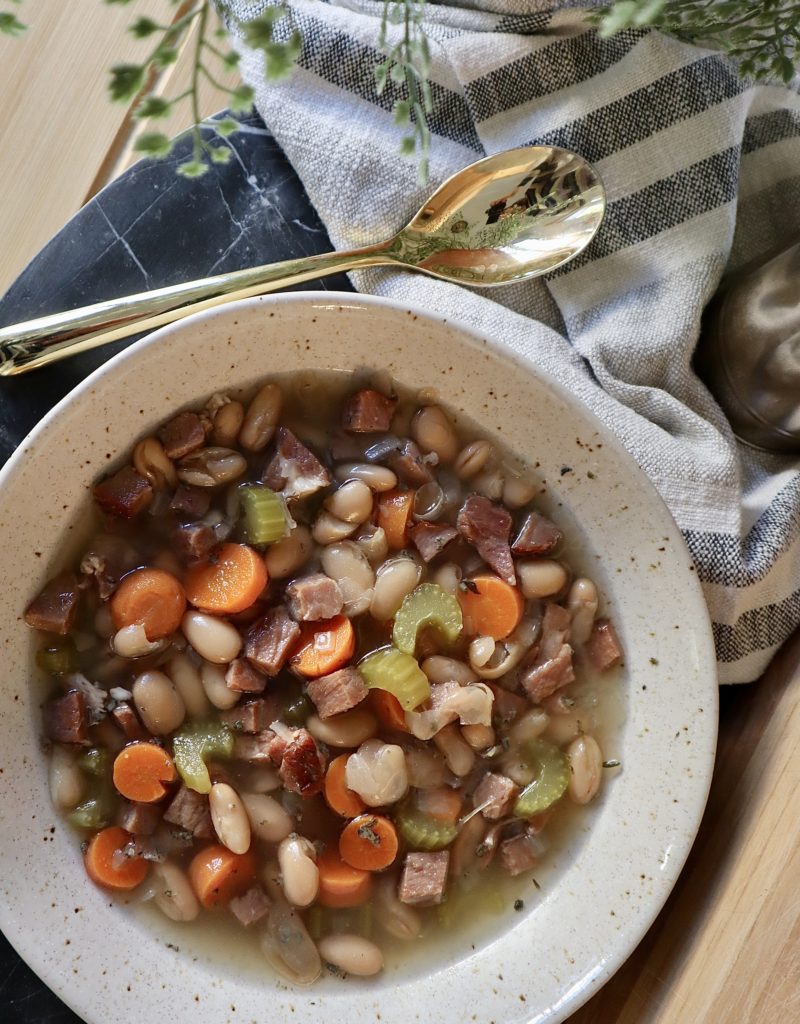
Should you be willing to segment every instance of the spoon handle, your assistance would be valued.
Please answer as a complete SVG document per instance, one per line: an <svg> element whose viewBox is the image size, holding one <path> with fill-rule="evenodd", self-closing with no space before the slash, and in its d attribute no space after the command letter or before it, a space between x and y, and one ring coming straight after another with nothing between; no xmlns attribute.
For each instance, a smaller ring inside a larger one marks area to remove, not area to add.
<svg viewBox="0 0 800 1024"><path fill-rule="evenodd" d="M179 320L189 315L224 303L265 293L337 272L395 262L389 252L389 241L377 245L355 250L316 255L264 265L101 302L73 310L46 316L0 329L0 377L21 374L80 352Z"/></svg>

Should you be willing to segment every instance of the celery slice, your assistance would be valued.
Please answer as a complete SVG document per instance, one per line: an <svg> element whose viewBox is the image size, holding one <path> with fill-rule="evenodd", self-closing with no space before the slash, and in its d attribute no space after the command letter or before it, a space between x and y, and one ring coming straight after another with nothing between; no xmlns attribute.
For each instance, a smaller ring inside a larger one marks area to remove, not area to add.
<svg viewBox="0 0 800 1024"><path fill-rule="evenodd" d="M230 757L233 752L233 735L227 727L218 723L192 723L179 731L173 738L173 751L176 768L186 786L199 793L208 793L212 787L206 761L214 757Z"/></svg>
<svg viewBox="0 0 800 1024"><path fill-rule="evenodd" d="M375 651L366 656L357 667L368 688L382 689L394 695L406 711L413 710L430 697L430 683L420 668L415 658L392 647L387 647Z"/></svg>
<svg viewBox="0 0 800 1024"><path fill-rule="evenodd" d="M108 778L112 767L110 751L104 748L92 748L87 750L79 757L77 762L78 766L88 774L102 778Z"/></svg>
<svg viewBox="0 0 800 1024"><path fill-rule="evenodd" d="M454 840L457 834L457 828L455 824L433 818L424 814L407 801L399 808L395 820L399 833L411 848L431 851L444 849Z"/></svg>
<svg viewBox="0 0 800 1024"><path fill-rule="evenodd" d="M393 630L393 642L400 651L410 654L414 652L419 631L426 626L433 626L451 643L456 640L461 632L463 623L461 610L458 600L437 584L423 583L405 597L396 615Z"/></svg>
<svg viewBox="0 0 800 1024"><path fill-rule="evenodd" d="M536 772L533 781L523 788L514 805L513 814L519 817L529 818L544 811L561 798L567 788L570 770L568 758L554 745L542 740L535 740L528 745L526 753Z"/></svg>
<svg viewBox="0 0 800 1024"><path fill-rule="evenodd" d="M102 796L89 798L77 806L68 816L71 824L76 827L95 830L103 828L110 824L112 817L112 808L109 800Z"/></svg>
<svg viewBox="0 0 800 1024"><path fill-rule="evenodd" d="M36 662L38 666L50 675L61 675L78 671L78 654L71 636L58 639L39 650L36 655Z"/></svg>
<svg viewBox="0 0 800 1024"><path fill-rule="evenodd" d="M282 498L268 487L261 485L248 485L240 488L239 493L244 513L244 538L249 544L259 545L273 543L287 536L290 528L285 505Z"/></svg>

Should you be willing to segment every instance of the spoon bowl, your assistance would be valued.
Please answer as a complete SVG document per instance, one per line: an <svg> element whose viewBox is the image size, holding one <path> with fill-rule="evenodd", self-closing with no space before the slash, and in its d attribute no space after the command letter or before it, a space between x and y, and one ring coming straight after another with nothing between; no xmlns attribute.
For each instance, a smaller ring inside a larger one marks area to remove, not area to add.
<svg viewBox="0 0 800 1024"><path fill-rule="evenodd" d="M171 323L226 302L256 296L338 272L387 265L414 270L455 283L487 287L519 282L553 271L575 257L588 245L601 224L606 204L604 189L595 169L576 154L558 147L534 146L506 151L477 161L453 175L438 188L404 229L386 242L354 250L317 255L237 271L107 301L0 329L0 376L20 374L74 354Z"/></svg>

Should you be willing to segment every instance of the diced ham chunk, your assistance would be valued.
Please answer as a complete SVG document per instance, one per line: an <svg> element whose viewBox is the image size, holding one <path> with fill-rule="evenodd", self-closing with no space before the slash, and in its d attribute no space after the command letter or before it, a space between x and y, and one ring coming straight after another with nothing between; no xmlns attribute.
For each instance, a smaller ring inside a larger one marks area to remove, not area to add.
<svg viewBox="0 0 800 1024"><path fill-rule="evenodd" d="M244 655L258 669L269 677L275 676L285 665L292 647L300 634L300 627L290 616L285 606L277 605L267 611L265 615L251 626L246 636Z"/></svg>
<svg viewBox="0 0 800 1024"><path fill-rule="evenodd" d="M257 671L246 658L236 658L229 664L225 678L227 688L235 692L246 693L262 693L266 687L267 679L261 672Z"/></svg>
<svg viewBox="0 0 800 1024"><path fill-rule="evenodd" d="M442 903L446 886L449 863L449 850L437 852L411 852L406 855L404 866L398 890L398 897L401 902L412 905L430 906Z"/></svg>
<svg viewBox="0 0 800 1024"><path fill-rule="evenodd" d="M86 710L90 726L99 723L108 714L106 705L108 697L107 692L78 672L74 672L65 677L66 684L72 689L79 691L85 700Z"/></svg>
<svg viewBox="0 0 800 1024"><path fill-rule="evenodd" d="M195 412L182 412L158 429L158 437L167 456L174 460L180 459L202 447L205 443L206 437L200 417Z"/></svg>
<svg viewBox="0 0 800 1024"><path fill-rule="evenodd" d="M164 814L164 821L175 826L197 838L213 838L215 834L211 817L208 797L183 785L175 796Z"/></svg>
<svg viewBox="0 0 800 1024"><path fill-rule="evenodd" d="M505 840L501 843L499 852L501 865L510 875L515 876L533 868L537 861L537 854L538 844L531 834L524 833Z"/></svg>
<svg viewBox="0 0 800 1024"><path fill-rule="evenodd" d="M456 525L461 535L475 547L482 558L506 582L513 585L516 580L514 567L509 544L509 540L512 523L511 515L503 506L495 503L480 495L473 494L467 497L458 514Z"/></svg>
<svg viewBox="0 0 800 1024"><path fill-rule="evenodd" d="M586 644L586 651L593 666L599 670L604 671L617 665L622 661L623 651L614 626L608 619L598 619L594 623L592 632Z"/></svg>
<svg viewBox="0 0 800 1024"><path fill-rule="evenodd" d="M493 723L501 727L510 723L529 709L529 702L522 696L496 684L488 683L494 695L493 712Z"/></svg>
<svg viewBox="0 0 800 1024"><path fill-rule="evenodd" d="M389 430L396 402L396 398L390 398L373 389L362 389L353 394L346 402L342 411L342 428L349 433L371 433L384 432Z"/></svg>
<svg viewBox="0 0 800 1024"><path fill-rule="evenodd" d="M153 493L152 487L146 478L142 476L131 466L126 466L120 471L97 484L93 489L94 500L103 511L120 518L129 519L134 518L151 504Z"/></svg>
<svg viewBox="0 0 800 1024"><path fill-rule="evenodd" d="M529 668L523 669L521 676L521 683L532 702L538 703L574 681L573 656L573 651L570 645L565 642L554 656L545 660L538 660Z"/></svg>
<svg viewBox="0 0 800 1024"><path fill-rule="evenodd" d="M127 831L138 836L152 836L162 819L163 808L156 804L126 802L118 817L118 824Z"/></svg>
<svg viewBox="0 0 800 1024"><path fill-rule="evenodd" d="M550 658L556 655L564 643L568 642L571 625L571 616L568 610L560 605L553 603L548 603L545 608L538 648L543 660Z"/></svg>
<svg viewBox="0 0 800 1024"><path fill-rule="evenodd" d="M482 813L485 818L491 820L498 820L506 816L518 794L519 788L512 780L503 775L492 773L487 773L480 782L473 795L473 802L475 807L482 807Z"/></svg>
<svg viewBox="0 0 800 1024"><path fill-rule="evenodd" d="M58 575L49 581L40 593L30 603L24 612L24 621L33 628L65 636L72 628L77 612L80 594L77 578L74 574L65 572Z"/></svg>
<svg viewBox="0 0 800 1024"><path fill-rule="evenodd" d="M418 523L409 530L410 537L426 564L439 555L448 544L458 536L458 531L448 523L422 522Z"/></svg>
<svg viewBox="0 0 800 1024"><path fill-rule="evenodd" d="M267 915L272 904L264 890L259 886L254 886L246 891L243 895L235 897L229 903L230 909L239 922L246 928L261 920Z"/></svg>
<svg viewBox="0 0 800 1024"><path fill-rule="evenodd" d="M128 702L122 702L115 705L110 714L122 732L126 740L133 741L149 739L150 735L141 722L134 708Z"/></svg>
<svg viewBox="0 0 800 1024"><path fill-rule="evenodd" d="M47 738L60 743L71 744L90 745L88 730L90 722L85 697L77 690L71 690L63 697L49 701L44 709L44 725Z"/></svg>
<svg viewBox="0 0 800 1024"><path fill-rule="evenodd" d="M315 740L307 730L303 728L296 730L293 737L284 750L279 769L279 775L285 788L304 797L313 795L321 791L326 767L326 760L317 746Z"/></svg>
<svg viewBox="0 0 800 1024"><path fill-rule="evenodd" d="M562 533L551 521L544 516L536 512L531 512L525 518L512 545L511 549L514 555L543 554L549 552L557 546L562 538Z"/></svg>
<svg viewBox="0 0 800 1024"><path fill-rule="evenodd" d="M341 612L343 605L343 596L337 582L323 573L317 573L294 580L287 585L285 594L289 611L296 621L315 621L333 618Z"/></svg>
<svg viewBox="0 0 800 1024"><path fill-rule="evenodd" d="M96 584L99 597L105 601L110 597L125 574L140 564L140 557L137 551L120 537L102 534L93 538L91 545L81 558L80 571L83 578L80 585L87 586L92 582Z"/></svg>
<svg viewBox="0 0 800 1024"><path fill-rule="evenodd" d="M308 695L315 705L320 718L325 719L353 708L367 697L368 690L359 672L354 667L349 666L328 675L308 681L307 686Z"/></svg>
<svg viewBox="0 0 800 1024"><path fill-rule="evenodd" d="M245 701L226 711L221 714L221 720L236 733L256 734L267 730L269 726L278 716L280 710L278 698L273 697L268 697Z"/></svg>
<svg viewBox="0 0 800 1024"><path fill-rule="evenodd" d="M208 512L211 502L211 492L207 489L180 484L174 494L169 507L173 511L184 516L190 520L199 520Z"/></svg>
<svg viewBox="0 0 800 1024"><path fill-rule="evenodd" d="M276 433L275 453L267 465L262 477L263 482L276 491L280 491L288 502L304 498L329 485L331 481L330 475L320 461L291 431L284 427L279 427Z"/></svg>
<svg viewBox="0 0 800 1024"><path fill-rule="evenodd" d="M188 563L205 560L217 543L216 535L211 527L203 523L196 522L178 526L173 533L173 539L175 551L179 558Z"/></svg>
<svg viewBox="0 0 800 1024"><path fill-rule="evenodd" d="M419 487L433 480L433 473L417 445L413 441L405 440L400 449L391 453L386 460L390 468L408 485L412 487Z"/></svg>

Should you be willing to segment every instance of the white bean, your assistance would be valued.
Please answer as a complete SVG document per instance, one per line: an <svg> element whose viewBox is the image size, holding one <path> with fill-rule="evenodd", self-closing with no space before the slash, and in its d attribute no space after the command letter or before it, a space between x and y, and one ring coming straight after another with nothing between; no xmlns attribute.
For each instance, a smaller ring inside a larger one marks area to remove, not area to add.
<svg viewBox="0 0 800 1024"><path fill-rule="evenodd" d="M598 593L595 585L589 578L579 578L574 581L570 589L567 602L567 606L572 616L570 635L570 640L573 645L583 644L588 640L591 634L598 605Z"/></svg>
<svg viewBox="0 0 800 1024"><path fill-rule="evenodd" d="M386 467L365 463L345 463L337 466L333 473L337 480L345 481L353 479L363 481L373 491L379 493L394 489L398 483L396 474Z"/></svg>
<svg viewBox="0 0 800 1024"><path fill-rule="evenodd" d="M241 453L231 449L213 446L201 449L184 457L178 464L177 475L182 482L192 486L212 488L226 484L240 477L247 470L247 461Z"/></svg>
<svg viewBox="0 0 800 1024"><path fill-rule="evenodd" d="M492 444L485 440L479 440L470 443L463 448L457 457L454 466L456 474L463 480L470 479L480 472L486 465L493 452Z"/></svg>
<svg viewBox="0 0 800 1024"><path fill-rule="evenodd" d="M493 501L499 501L502 496L504 488L504 478L499 470L491 469L476 475L472 481L472 486L474 490Z"/></svg>
<svg viewBox="0 0 800 1024"><path fill-rule="evenodd" d="M313 737L331 746L339 748L355 748L368 739L376 735L378 728L377 718L367 709L355 708L351 710L335 715L323 720L316 715L308 716L306 727Z"/></svg>
<svg viewBox="0 0 800 1024"><path fill-rule="evenodd" d="M546 559L525 561L516 561L515 566L520 588L524 596L529 599L544 598L558 593L566 584L568 577L566 569L557 561Z"/></svg>
<svg viewBox="0 0 800 1024"><path fill-rule="evenodd" d="M219 782L212 785L209 795L209 803L212 821L216 833L221 843L236 854L245 854L249 848L251 841L251 832L249 819L244 805L236 791L226 783Z"/></svg>
<svg viewBox="0 0 800 1024"><path fill-rule="evenodd" d="M237 401L229 401L220 406L214 413L211 440L215 446L230 448L235 447L238 435L243 423L245 411L243 405Z"/></svg>
<svg viewBox="0 0 800 1024"><path fill-rule="evenodd" d="M186 717L186 710L183 700L169 677L161 671L152 670L143 673L136 679L132 687L133 701L145 727L155 736L167 735L180 727Z"/></svg>
<svg viewBox="0 0 800 1024"><path fill-rule="evenodd" d="M61 810L73 809L80 801L84 791L84 776L75 762L75 758L72 752L59 745L54 745L51 752L49 763L49 786L51 799L55 807Z"/></svg>
<svg viewBox="0 0 800 1024"><path fill-rule="evenodd" d="M112 646L114 650L120 657L132 659L156 652L164 647L163 640L148 641L143 624L139 623L124 627L115 634L112 641Z"/></svg>
<svg viewBox="0 0 800 1024"><path fill-rule="evenodd" d="M294 828L294 820L277 800L265 793L241 793L240 795L248 816L253 833L261 840L271 843L279 842L291 833Z"/></svg>
<svg viewBox="0 0 800 1024"><path fill-rule="evenodd" d="M312 843L297 834L292 834L280 842L278 849L278 861L281 873L284 894L288 902L294 906L303 907L309 906L316 898L319 887L319 870L316 864L316 852Z"/></svg>
<svg viewBox="0 0 800 1024"><path fill-rule="evenodd" d="M436 745L443 755L447 765L454 775L461 777L467 776L474 766L476 758L475 751L463 740L458 727L455 723L451 723L435 734L433 738Z"/></svg>
<svg viewBox="0 0 800 1024"><path fill-rule="evenodd" d="M311 533L305 525L297 524L287 537L274 543L268 547L265 557L265 562L270 579L284 579L290 577L308 561L313 548Z"/></svg>
<svg viewBox="0 0 800 1024"><path fill-rule="evenodd" d="M537 491L537 485L531 481L513 474L506 477L503 488L502 499L504 505L510 509L518 509L528 504L533 498Z"/></svg>
<svg viewBox="0 0 800 1024"><path fill-rule="evenodd" d="M457 596L462 576L462 572L461 567L454 563L445 563L436 570L433 575L432 581L439 585L449 594Z"/></svg>
<svg viewBox="0 0 800 1024"><path fill-rule="evenodd" d="M422 921L418 913L398 899L396 878L389 875L384 875L376 877L375 894L375 901L380 912L376 916L377 921L384 930L394 937L404 940L411 940L417 938L422 930Z"/></svg>
<svg viewBox="0 0 800 1024"><path fill-rule="evenodd" d="M166 670L174 685L183 700L188 716L195 719L204 719L210 712L210 704L202 683L199 671L186 653L181 651L173 654L166 664Z"/></svg>
<svg viewBox="0 0 800 1024"><path fill-rule="evenodd" d="M408 777L404 751L398 745L385 743L377 739L369 739L361 745L357 751L348 758L345 768L345 780L347 787L357 793L368 806L376 807L396 802L404 797L408 789Z"/></svg>
<svg viewBox="0 0 800 1024"><path fill-rule="evenodd" d="M372 512L373 498L372 492L367 484L360 480L354 479L345 482L325 500L324 504L331 514L345 522L360 524L365 522L370 516Z"/></svg>
<svg viewBox="0 0 800 1024"><path fill-rule="evenodd" d="M132 460L135 468L140 475L146 478L154 489L163 491L169 489L174 488L177 482L175 467L171 459L167 456L161 442L153 436L142 439L134 449Z"/></svg>
<svg viewBox="0 0 800 1024"><path fill-rule="evenodd" d="M412 436L422 450L426 452L435 452L439 459L440 464L452 462L458 453L459 445L455 432L447 416L439 406L432 405L422 407L416 414L411 425Z"/></svg>
<svg viewBox="0 0 800 1024"><path fill-rule="evenodd" d="M344 614L350 616L356 615L366 610L373 596L372 590L375 580L375 574L366 556L359 546L353 541L346 540L331 544L324 548L320 554L320 559L323 570L329 577L337 582L344 598Z"/></svg>
<svg viewBox="0 0 800 1024"><path fill-rule="evenodd" d="M347 523L323 509L316 518L312 528L313 539L320 545L328 545L345 539L355 532L358 524L352 523Z"/></svg>
<svg viewBox="0 0 800 1024"><path fill-rule="evenodd" d="M560 746L568 743L581 734L582 725L578 718L573 715L558 715L550 718L546 732L547 737Z"/></svg>
<svg viewBox="0 0 800 1024"><path fill-rule="evenodd" d="M279 385L269 382L259 390L251 401L247 409L242 427L239 433L239 443L245 450L256 452L264 449L271 439L277 425L282 406L282 395Z"/></svg>
<svg viewBox="0 0 800 1024"><path fill-rule="evenodd" d="M415 588L421 577L422 569L417 560L404 556L397 556L387 560L378 570L376 574L372 598L369 608L371 616L380 622L385 622L394 617L404 598Z"/></svg>
<svg viewBox="0 0 800 1024"><path fill-rule="evenodd" d="M571 742L566 752L570 762L570 777L568 785L568 794L575 803L582 805L589 803L597 794L600 788L602 776L602 754L599 746L594 738L588 735L578 737Z"/></svg>
<svg viewBox="0 0 800 1024"><path fill-rule="evenodd" d="M201 682L208 699L214 707L220 710L228 710L237 704L241 695L227 687L225 667L206 661L201 664L200 671Z"/></svg>
<svg viewBox="0 0 800 1024"><path fill-rule="evenodd" d="M479 724L461 726L461 733L462 737L474 751L480 751L485 750L495 744L496 738L495 730L490 726Z"/></svg>
<svg viewBox="0 0 800 1024"><path fill-rule="evenodd" d="M152 877L155 888L153 902L167 917L176 922L186 922L194 920L199 914L200 906L186 875L178 866L167 861L153 865Z"/></svg>
<svg viewBox="0 0 800 1024"><path fill-rule="evenodd" d="M411 747L406 750L406 763L409 786L418 789L431 789L446 785L453 781L452 776L442 756L437 752L426 747Z"/></svg>
<svg viewBox="0 0 800 1024"><path fill-rule="evenodd" d="M188 641L201 657L208 661L218 664L228 664L237 657L242 645L242 638L234 626L226 621L198 611L187 611L184 616L181 625L182 630Z"/></svg>
<svg viewBox="0 0 800 1024"><path fill-rule="evenodd" d="M517 719L509 731L509 739L512 744L524 745L538 738L547 729L549 722L549 716L542 710L538 708L532 708Z"/></svg>
<svg viewBox="0 0 800 1024"><path fill-rule="evenodd" d="M370 523L365 523L354 538L355 542L366 556L368 560L373 567L380 565L385 559L388 553L388 541L383 527L377 527Z"/></svg>
<svg viewBox="0 0 800 1024"><path fill-rule="evenodd" d="M469 657L470 665L475 669L483 668L488 662L494 653L495 649L495 641L492 637L482 636L478 636L469 644Z"/></svg>
<svg viewBox="0 0 800 1024"><path fill-rule="evenodd" d="M455 659L440 655L434 655L425 659L421 665L422 670L431 683L441 683L454 681L464 686L478 681L478 676L464 663Z"/></svg>
<svg viewBox="0 0 800 1024"><path fill-rule="evenodd" d="M371 976L381 971L384 965L382 953L378 946L369 940L358 935L345 933L324 936L319 942L318 947L322 958L347 973L358 976Z"/></svg>
<svg viewBox="0 0 800 1024"><path fill-rule="evenodd" d="M252 763L247 774L247 787L255 794L266 794L281 788L282 784L278 774L275 769L264 764Z"/></svg>

